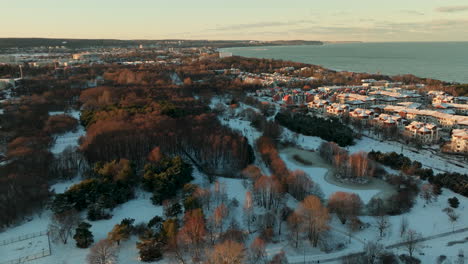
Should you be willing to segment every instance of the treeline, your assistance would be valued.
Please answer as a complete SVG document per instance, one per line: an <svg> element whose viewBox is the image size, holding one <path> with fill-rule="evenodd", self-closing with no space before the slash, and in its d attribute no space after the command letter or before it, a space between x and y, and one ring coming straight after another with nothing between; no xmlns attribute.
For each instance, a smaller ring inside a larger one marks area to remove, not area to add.
<svg viewBox="0 0 468 264"><path fill-rule="evenodd" d="M309 136L316 136L328 141L332 141L341 146L346 146L354 144L354 133L352 129L342 123L338 119L332 118L326 119L313 116L312 117L301 113L295 113L288 111L282 111L276 115L275 119L278 123L294 132L303 134Z"/></svg>
<svg viewBox="0 0 468 264"><path fill-rule="evenodd" d="M54 70L46 67L34 68L24 67L25 73L35 76L23 81L21 86L12 92L16 98L3 102L3 113L0 117L0 140L6 148L1 150L5 156L5 160L0 169L0 210L4 213L0 214L0 228L8 226L32 213L45 205L51 194L49 190L49 183L60 178L70 178L75 176L78 171L82 171L87 165L80 154L72 149L66 150L64 155L55 156L50 153L49 149L53 143L54 136L76 128L77 120L67 115L49 116L49 111L62 111L76 106L80 89L70 89L71 80L53 78ZM80 72L92 74L90 68L80 69ZM2 72L6 68L1 66Z"/></svg>
<svg viewBox="0 0 468 264"><path fill-rule="evenodd" d="M430 178L429 177L429 182L433 184L445 187L449 189L466 197L468 197L468 175L466 174L454 173L442 173Z"/></svg>
<svg viewBox="0 0 468 264"><path fill-rule="evenodd" d="M373 151L373 150L367 154L369 158L378 162L395 170L400 170L405 173L409 175L416 175L420 177L425 180L425 179L432 178L434 174L432 169L428 168L422 168L422 164L417 161L412 161L407 157L402 154L399 154L395 152L383 153L379 151Z"/></svg>
<svg viewBox="0 0 468 264"><path fill-rule="evenodd" d="M452 173L446 172L435 175L432 169L428 168L422 168L422 164L417 161L413 161L402 154L398 154L395 152L386 153L371 151L368 157L393 169L400 170L409 175L415 175L424 180L427 180L438 188L444 187L462 195L468 196L468 174Z"/></svg>
<svg viewBox="0 0 468 264"><path fill-rule="evenodd" d="M15 221L26 215L31 213L36 209L45 205L45 201L49 196L48 185L48 181L53 179L54 175L48 173L54 159L48 149L52 141L51 135L43 129L48 119L48 112L46 104L42 97L38 96L33 97L20 99L19 104L10 104L4 105L4 112L0 117L0 132L1 140L6 146L5 161L0 168L0 209L2 212L0 215L0 228L11 225Z"/></svg>

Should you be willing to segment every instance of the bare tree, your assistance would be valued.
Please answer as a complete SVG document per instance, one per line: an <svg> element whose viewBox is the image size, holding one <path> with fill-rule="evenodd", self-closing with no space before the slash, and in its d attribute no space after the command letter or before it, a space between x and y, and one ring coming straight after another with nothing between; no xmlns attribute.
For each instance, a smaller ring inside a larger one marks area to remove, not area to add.
<svg viewBox="0 0 468 264"><path fill-rule="evenodd" d="M297 248L298 247L300 231L301 227L301 219L299 215L295 212L293 212L288 218L288 225L290 232L290 236L291 240L294 244L295 248Z"/></svg>
<svg viewBox="0 0 468 264"><path fill-rule="evenodd" d="M266 262L267 258L267 254L265 248L265 243L261 238L257 237L251 244L249 248L249 252L248 257L249 263L256 264L261 264Z"/></svg>
<svg viewBox="0 0 468 264"><path fill-rule="evenodd" d="M345 224L347 220L355 218L358 216L363 206L363 203L358 195L353 193L339 192L334 192L329 199L328 203L328 207L330 211L336 213L339 219L341 220L342 224Z"/></svg>
<svg viewBox="0 0 468 264"><path fill-rule="evenodd" d="M314 247L317 247L320 238L323 232L329 230L329 226L328 223L330 219L329 213L327 208L322 205L319 199L315 196L310 195L306 197L300 204L297 210L302 220L303 228L307 235L309 239L313 244Z"/></svg>
<svg viewBox="0 0 468 264"><path fill-rule="evenodd" d="M442 210L446 213L452 225L452 229L454 232L455 224L459 218L459 214L456 213L452 208L448 207Z"/></svg>
<svg viewBox="0 0 468 264"><path fill-rule="evenodd" d="M388 217L385 215L375 216L375 222L377 229L378 227L379 232L379 236L382 237L383 237L386 230L390 227L390 223Z"/></svg>
<svg viewBox="0 0 468 264"><path fill-rule="evenodd" d="M251 231L251 227L255 220L254 207L252 196L250 191L246 192L245 200L243 210L244 211L243 218L244 221L247 226L249 234Z"/></svg>
<svg viewBox="0 0 468 264"><path fill-rule="evenodd" d="M95 244L90 250L90 251L87 257L88 264L116 264L117 262L117 257L118 247L112 241L105 239L104 239Z"/></svg>
<svg viewBox="0 0 468 264"><path fill-rule="evenodd" d="M422 240L422 235L414 230L410 229L409 229L404 237L403 243L404 241L404 246L406 249L410 257L412 257L414 252L418 249L421 238Z"/></svg>
<svg viewBox="0 0 468 264"><path fill-rule="evenodd" d="M244 263L245 253L244 254L245 249L243 244L234 241L228 240L216 245L213 250L208 256L208 262L206 263L213 264L223 263L226 264L240 264Z"/></svg>
<svg viewBox="0 0 468 264"><path fill-rule="evenodd" d="M54 240L59 240L66 245L68 238L72 235L72 231L78 226L81 221L81 218L76 210L71 210L61 213L52 215L52 220L49 226L49 231L51 235Z"/></svg>
<svg viewBox="0 0 468 264"><path fill-rule="evenodd" d="M402 217L400 221L400 226L399 230L400 234L400 238L401 236L402 238L408 229L409 223L408 224L408 219L406 217Z"/></svg>
<svg viewBox="0 0 468 264"><path fill-rule="evenodd" d="M383 253L384 249L383 245L378 243L373 242L369 242L365 244L364 248L365 256L364 254L365 262L365 263L369 264L373 264L378 262L377 261L380 255Z"/></svg>
<svg viewBox="0 0 468 264"><path fill-rule="evenodd" d="M434 191L434 187L433 185L428 183L429 184L426 184L422 185L421 190L421 197L427 202L425 203L430 203L434 200L436 200L436 195Z"/></svg>
<svg viewBox="0 0 468 264"><path fill-rule="evenodd" d="M214 222L216 227L218 228L220 233L223 232L223 225L229 212L227 208L224 204L225 203L221 203L218 207L215 208L213 215Z"/></svg>

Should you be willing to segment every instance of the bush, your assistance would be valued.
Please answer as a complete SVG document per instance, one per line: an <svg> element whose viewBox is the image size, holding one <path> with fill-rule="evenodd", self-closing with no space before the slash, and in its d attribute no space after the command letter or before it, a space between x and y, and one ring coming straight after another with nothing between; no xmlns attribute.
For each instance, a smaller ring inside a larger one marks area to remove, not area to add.
<svg viewBox="0 0 468 264"><path fill-rule="evenodd" d="M153 197L151 198L154 204L160 205L164 200L169 199L175 196L177 191L183 187L187 183L193 180L192 173L193 169L191 165L183 161L181 157L177 156L171 159L169 158L163 158L160 162L154 163L148 163L145 167L145 173L143 179L143 185L146 190L153 192Z"/></svg>
<svg viewBox="0 0 468 264"><path fill-rule="evenodd" d="M155 239L148 239L150 240L145 240L137 243L137 248L139 251L139 256L141 261L146 262L151 262L160 260L163 258L162 249L162 243L161 243Z"/></svg>
<svg viewBox="0 0 468 264"><path fill-rule="evenodd" d="M458 198L456 197L451 197L453 198L449 198L448 201L449 205L453 208L457 208L459 207L459 203L460 203Z"/></svg>

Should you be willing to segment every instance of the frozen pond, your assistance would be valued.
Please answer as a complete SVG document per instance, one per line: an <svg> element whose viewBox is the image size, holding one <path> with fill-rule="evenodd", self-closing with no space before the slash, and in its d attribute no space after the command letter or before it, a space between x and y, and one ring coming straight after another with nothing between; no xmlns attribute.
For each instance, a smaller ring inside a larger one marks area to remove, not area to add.
<svg viewBox="0 0 468 264"><path fill-rule="evenodd" d="M355 193L359 195L363 202L366 203L375 196L382 197L388 196L394 193L393 187L380 179L372 179L368 184L357 184L338 182L333 176L332 171L332 167L328 164L324 162L317 152L309 151L293 147L288 147L280 150L280 155L290 170L302 170L308 174L315 183L319 184L326 198L335 192L339 191ZM297 157L299 157L302 162L298 161Z"/></svg>

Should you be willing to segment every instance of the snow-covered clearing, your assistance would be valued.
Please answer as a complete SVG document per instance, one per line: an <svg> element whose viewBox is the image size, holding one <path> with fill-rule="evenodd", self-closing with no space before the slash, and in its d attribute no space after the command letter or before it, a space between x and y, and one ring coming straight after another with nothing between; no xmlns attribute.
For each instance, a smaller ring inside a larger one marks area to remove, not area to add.
<svg viewBox="0 0 468 264"><path fill-rule="evenodd" d="M284 152L280 152L280 157L284 160L289 170L301 170L307 173L314 182L320 186L325 198L327 198L332 194L339 191L346 192L353 192L359 194L359 195L365 204L373 197L378 194L381 190L377 189L361 190L355 190L350 188L342 187L333 184L329 182L325 179L329 169L321 167L317 167L307 166L301 165L294 161L289 154Z"/></svg>
<svg viewBox="0 0 468 264"><path fill-rule="evenodd" d="M77 147L79 144L79 138L86 134L85 128L80 124L74 131L70 131L63 134L57 136L53 145L49 150L54 154L58 154L64 151L68 147ZM49 112L50 116L62 114L67 114L76 119L79 120L80 116L80 111L76 110L68 112L59 111Z"/></svg>
<svg viewBox="0 0 468 264"><path fill-rule="evenodd" d="M43 235L38 235L30 238L3 245L0 245L0 263L4 261L10 261L18 259L25 259L29 256L29 259L42 256L47 256L49 253L49 245L48 238L47 234L41 233Z"/></svg>
<svg viewBox="0 0 468 264"><path fill-rule="evenodd" d="M401 239L399 231L401 219L404 218L408 219L409 228L421 233L423 237L439 234L462 228L468 227L468 199L447 189L443 189L443 193L438 197L436 201L426 204L425 200L420 197L416 198L416 203L410 212L397 216L389 216L390 227L383 238L378 237L378 232L374 217L369 216L361 217L361 220L371 224L371 227L356 233L354 235L365 240L380 240L380 242L386 245L396 243L401 241ZM452 226L446 213L441 210L448 207L447 199L456 196L460 201L460 207L454 210L459 216L458 221Z"/></svg>
<svg viewBox="0 0 468 264"><path fill-rule="evenodd" d="M135 224L142 222L147 222L156 215L163 216L163 206L156 206L152 204L150 199L151 194L140 190L136 198L117 207L110 213L113 215L112 219L89 222L92 226L90 229L94 236L94 241L96 242L107 237L108 232L110 232L114 225L119 223L125 218L131 218L135 219ZM86 257L90 249L81 249L76 247L73 239L71 237L66 245L59 242L53 242L51 246L52 255L27 263L36 264L71 264L86 263ZM36 215L29 221L0 233L0 240L2 240L48 229L52 213L50 210L46 210L39 215ZM120 263L141 263L138 259L138 253L136 249L137 237L133 237L129 240L120 244L119 259ZM50 187L58 193L64 191L73 184L77 183L79 179L62 182ZM0 262L17 258L12 251L3 255L0 246ZM85 220L85 212L81 215Z"/></svg>
<svg viewBox="0 0 468 264"><path fill-rule="evenodd" d="M419 246L415 256L421 260L423 264L428 264L437 263L436 259L443 255L447 257L448 261L443 263L449 264L450 263L457 263L458 255L461 249L463 251L465 258L465 262L468 252L468 232L456 234L450 236L423 242ZM405 248L400 248L396 250L395 249L395 253L404 254L408 254ZM452 245L448 244L454 242L459 242Z"/></svg>

